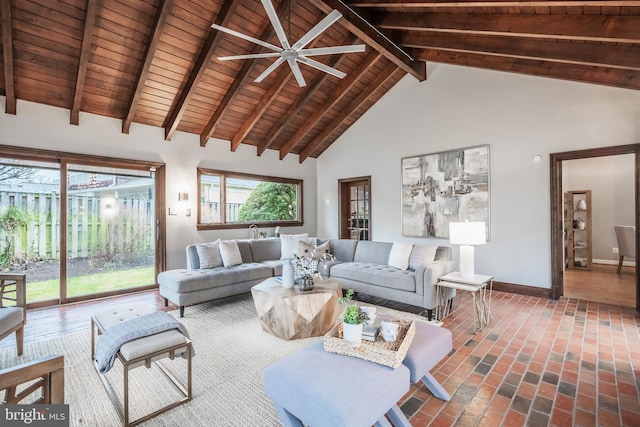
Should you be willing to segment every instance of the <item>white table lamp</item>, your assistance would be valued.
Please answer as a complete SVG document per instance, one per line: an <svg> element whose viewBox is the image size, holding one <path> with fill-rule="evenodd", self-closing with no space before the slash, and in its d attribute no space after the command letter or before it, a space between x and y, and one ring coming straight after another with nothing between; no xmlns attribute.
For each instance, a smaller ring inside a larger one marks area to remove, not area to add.
<svg viewBox="0 0 640 427"><path fill-rule="evenodd" d="M450 244L457 244L461 245L459 249L460 253L459 262L460 266L459 269L461 277L470 279L474 278L474 245L486 244L485 222L466 222L455 222L449 223Z"/></svg>

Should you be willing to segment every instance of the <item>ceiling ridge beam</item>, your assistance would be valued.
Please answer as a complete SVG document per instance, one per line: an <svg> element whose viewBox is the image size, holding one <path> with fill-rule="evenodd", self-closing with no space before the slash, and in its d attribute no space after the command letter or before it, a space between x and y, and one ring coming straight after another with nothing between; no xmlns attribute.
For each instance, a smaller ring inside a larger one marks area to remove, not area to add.
<svg viewBox="0 0 640 427"><path fill-rule="evenodd" d="M233 82L229 88L200 135L200 146L205 147L208 140L213 134L220 120L224 115L232 104L234 99L239 95L241 89L247 82L251 73L256 69L259 59L253 60L244 60L242 67L236 76ZM292 0L291 3L284 1L279 5L276 12L278 16L282 16L287 10L295 4L296 0ZM268 21L259 39L262 40L268 40L274 33L272 25ZM261 53L268 50L263 47L258 51Z"/></svg>
<svg viewBox="0 0 640 427"><path fill-rule="evenodd" d="M419 0L356 0L347 2L350 6L362 8L371 8L400 9L407 11L417 8L438 8L445 7L450 8L487 7L502 8L525 7L579 7L583 6L594 7L635 7L640 6L640 0L467 0L463 1L447 0L433 0L429 1Z"/></svg>
<svg viewBox="0 0 640 427"><path fill-rule="evenodd" d="M12 28L12 10L10 1L0 1L0 12L2 15L0 24L2 25L2 41L4 70L5 102L5 113L15 115L17 111L17 102L15 92L14 69L13 47Z"/></svg>
<svg viewBox="0 0 640 427"><path fill-rule="evenodd" d="M400 33L398 39L403 46L416 49L430 49L443 50L525 58L591 65L596 65L627 69L640 70L640 45L587 43L574 43L562 40L522 39L480 35L445 34L428 31L422 32Z"/></svg>
<svg viewBox="0 0 640 427"><path fill-rule="evenodd" d="M321 146L323 142L357 110L368 100L370 96L374 93L390 79L395 73L396 68L393 64L389 64L372 82L367 85L368 90L362 92L355 98L331 121L329 125L325 126L323 131L318 135L303 149L299 155L299 162L301 163L312 154L314 150Z"/></svg>
<svg viewBox="0 0 640 427"><path fill-rule="evenodd" d="M184 87L180 95L171 110L163 125L165 132L165 139L170 140L187 108L196 89L206 70L209 61L213 53L217 47L222 37L222 33L210 27L207 38ZM225 0L216 18L215 23L222 26L226 26L229 22L239 2L232 0Z"/></svg>
<svg viewBox="0 0 640 427"><path fill-rule="evenodd" d="M143 55L143 62L138 72L135 83L134 88L127 107L127 111L122 122L122 133L129 134L130 127L137 110L139 101L149 74L149 70L152 63L159 44L161 35L171 8L173 0L161 0L154 22L150 36Z"/></svg>
<svg viewBox="0 0 640 427"><path fill-rule="evenodd" d="M424 81L427 77L425 64L420 61L416 61L377 29L340 0L308 0L315 6L325 13L329 13L334 9L339 11L343 16L345 20L341 22L341 25L354 34L366 44L372 47L383 55L401 69L412 75L420 81Z"/></svg>
<svg viewBox="0 0 640 427"><path fill-rule="evenodd" d="M303 94L300 94L295 102L287 110L281 117L277 123L271 128L267 136L261 140L257 147L257 155L261 156L268 147L269 149L278 136L299 113L306 104L317 92L323 83L330 79L330 75L326 73L318 73L306 88ZM341 55L334 58L328 62L329 67L339 68L347 59L348 55ZM351 35L347 37L344 44L352 44L356 42L357 38Z"/></svg>
<svg viewBox="0 0 640 427"><path fill-rule="evenodd" d="M350 73L334 90L328 98L330 102L315 112L280 149L280 160L284 159L300 140L306 134L325 116L325 112L333 109L342 98L358 81L362 74L371 68L375 62L381 58L382 54L376 50L372 50L353 72Z"/></svg>
<svg viewBox="0 0 640 427"><path fill-rule="evenodd" d="M85 17L83 36L78 64L76 82L74 90L74 96L70 114L70 125L79 125L79 114L84 90L87 68L89 60L89 54L91 46L91 41L95 24L96 12L96 0L87 0L86 12Z"/></svg>
<svg viewBox="0 0 640 427"><path fill-rule="evenodd" d="M629 70L577 64L573 64L498 56L490 56L479 54L451 52L426 49L415 51L415 55L422 60L457 65L500 71L510 72L535 76L554 78L585 83L597 84L616 87L640 90L640 71Z"/></svg>
<svg viewBox="0 0 640 427"><path fill-rule="evenodd" d="M522 15L501 13L493 14L471 13L408 13L393 12L384 14L376 14L373 20L374 25L390 30L427 30L459 33L527 37L535 37L609 42L640 43L640 31L638 31L638 17L633 15Z"/></svg>

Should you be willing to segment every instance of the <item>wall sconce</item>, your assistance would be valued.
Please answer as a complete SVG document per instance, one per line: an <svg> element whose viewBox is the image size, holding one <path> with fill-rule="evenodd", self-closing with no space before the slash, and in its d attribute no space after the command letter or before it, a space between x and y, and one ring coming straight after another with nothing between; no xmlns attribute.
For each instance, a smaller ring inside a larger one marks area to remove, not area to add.
<svg viewBox="0 0 640 427"><path fill-rule="evenodd" d="M178 195L178 201L180 202L184 202L188 201L188 193L186 192L179 192Z"/></svg>

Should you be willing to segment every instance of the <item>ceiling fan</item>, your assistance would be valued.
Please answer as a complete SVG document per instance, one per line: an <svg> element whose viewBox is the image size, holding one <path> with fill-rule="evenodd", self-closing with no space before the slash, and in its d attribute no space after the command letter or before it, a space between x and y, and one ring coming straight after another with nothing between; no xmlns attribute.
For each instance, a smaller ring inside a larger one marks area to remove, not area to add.
<svg viewBox="0 0 640 427"><path fill-rule="evenodd" d="M218 30L249 41L274 51L275 52L219 57L219 60L253 59L262 58L278 58L256 78L255 82L261 82L282 63L287 61L300 88L307 86L298 63L302 63L342 79L347 75L343 72L308 57L314 56L347 53L364 52L365 44L304 49L309 43L320 35L343 15L335 9L305 34L294 44L290 45L282 25L270 0L260 0L267 14L281 45L280 47L213 23L211 27Z"/></svg>

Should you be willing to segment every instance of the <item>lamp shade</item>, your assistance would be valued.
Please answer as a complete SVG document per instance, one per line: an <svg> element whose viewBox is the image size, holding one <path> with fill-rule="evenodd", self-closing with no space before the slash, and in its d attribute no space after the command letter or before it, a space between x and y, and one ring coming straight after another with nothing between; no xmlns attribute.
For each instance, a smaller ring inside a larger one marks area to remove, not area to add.
<svg viewBox="0 0 640 427"><path fill-rule="evenodd" d="M485 222L481 221L475 222L470 222L453 222L449 223L449 240L451 244L470 245L478 245L486 243L486 239Z"/></svg>

